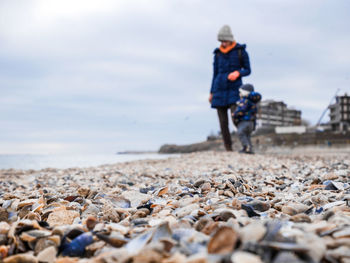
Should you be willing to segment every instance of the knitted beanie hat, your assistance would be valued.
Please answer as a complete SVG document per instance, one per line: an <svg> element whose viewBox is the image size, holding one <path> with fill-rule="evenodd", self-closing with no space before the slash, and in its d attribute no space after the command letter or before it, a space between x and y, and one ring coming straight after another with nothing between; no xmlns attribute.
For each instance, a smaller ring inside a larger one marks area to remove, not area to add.
<svg viewBox="0 0 350 263"><path fill-rule="evenodd" d="M254 91L254 86L251 84L246 84L242 85L239 89L239 92L241 97L245 97L249 96L250 93Z"/></svg>
<svg viewBox="0 0 350 263"><path fill-rule="evenodd" d="M233 42L234 40L234 39L231 29L228 25L224 25L219 31L218 36L218 40L221 41L228 41Z"/></svg>
<svg viewBox="0 0 350 263"><path fill-rule="evenodd" d="M238 88L249 92L255 91L254 90L254 86L251 84L244 84Z"/></svg>

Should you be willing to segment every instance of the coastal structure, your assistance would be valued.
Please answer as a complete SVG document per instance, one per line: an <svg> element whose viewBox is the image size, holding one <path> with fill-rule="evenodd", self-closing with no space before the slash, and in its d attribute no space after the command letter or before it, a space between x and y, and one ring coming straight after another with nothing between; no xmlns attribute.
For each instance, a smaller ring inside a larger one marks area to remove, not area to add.
<svg viewBox="0 0 350 263"><path fill-rule="evenodd" d="M340 96L336 96L336 102L333 104L329 106L330 114L329 112L330 121L331 122L329 122L331 126L333 131L346 131L350 130L350 96L345 93L344 95Z"/></svg>
<svg viewBox="0 0 350 263"><path fill-rule="evenodd" d="M288 108L286 104L283 101L265 100L260 102L258 107L257 122L257 126L263 128L283 126L297 126L301 125L301 111L292 108Z"/></svg>
<svg viewBox="0 0 350 263"><path fill-rule="evenodd" d="M298 134L302 134L306 132L306 126L279 126L275 127L275 133L278 134L293 134L291 133Z"/></svg>

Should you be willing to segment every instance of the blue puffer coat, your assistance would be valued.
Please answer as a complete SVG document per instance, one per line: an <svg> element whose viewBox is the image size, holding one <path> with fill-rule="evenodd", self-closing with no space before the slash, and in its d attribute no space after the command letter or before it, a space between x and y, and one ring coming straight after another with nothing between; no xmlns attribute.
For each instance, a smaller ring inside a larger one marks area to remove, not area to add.
<svg viewBox="0 0 350 263"><path fill-rule="evenodd" d="M244 120L249 121L256 121L257 107L256 103L260 102L262 97L260 93L252 91L247 97L245 97L241 98L237 103L237 107L234 113L233 114L233 120L236 127L239 123L239 122Z"/></svg>
<svg viewBox="0 0 350 263"><path fill-rule="evenodd" d="M242 84L242 77L250 74L251 72L249 58L248 54L245 49L246 47L245 43L242 45L237 43L235 47L232 50L225 54L221 52L219 48L214 50L214 71L210 94L211 92L213 95L211 106L212 108L216 108L222 106L228 106L236 103L239 99L239 93L238 89ZM230 73L237 70L240 74L240 77L236 80L232 82L227 78ZM238 49L242 49L242 58L243 62L241 67L238 53Z"/></svg>

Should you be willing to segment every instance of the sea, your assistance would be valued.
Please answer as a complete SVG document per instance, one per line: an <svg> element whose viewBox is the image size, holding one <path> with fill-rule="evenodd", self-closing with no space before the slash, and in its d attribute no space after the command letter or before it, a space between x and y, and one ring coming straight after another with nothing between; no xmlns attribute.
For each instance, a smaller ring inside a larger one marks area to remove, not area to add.
<svg viewBox="0 0 350 263"><path fill-rule="evenodd" d="M29 169L38 170L48 168L57 168L62 169L74 167L84 168L108 164L148 159L163 159L178 156L178 155L151 153L140 153L135 154L67 154L48 154L44 155L34 154L0 154L0 169L12 169L31 170Z"/></svg>

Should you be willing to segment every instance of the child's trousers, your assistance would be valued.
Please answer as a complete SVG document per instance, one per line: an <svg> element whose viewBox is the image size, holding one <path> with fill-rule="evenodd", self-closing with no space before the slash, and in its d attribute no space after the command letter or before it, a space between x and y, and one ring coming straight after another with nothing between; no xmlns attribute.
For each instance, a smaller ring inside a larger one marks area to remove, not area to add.
<svg viewBox="0 0 350 263"><path fill-rule="evenodd" d="M242 120L244 121L240 121L237 127L237 131L239 139L243 147L243 148L247 148L252 149L251 138L251 134L254 130L254 121L250 121Z"/></svg>

